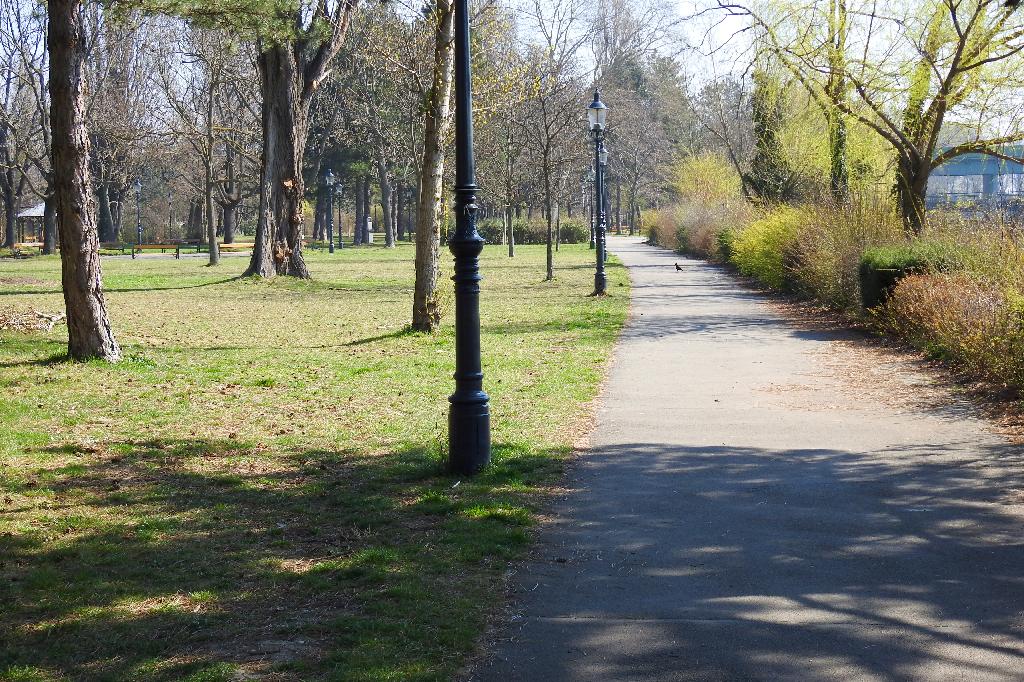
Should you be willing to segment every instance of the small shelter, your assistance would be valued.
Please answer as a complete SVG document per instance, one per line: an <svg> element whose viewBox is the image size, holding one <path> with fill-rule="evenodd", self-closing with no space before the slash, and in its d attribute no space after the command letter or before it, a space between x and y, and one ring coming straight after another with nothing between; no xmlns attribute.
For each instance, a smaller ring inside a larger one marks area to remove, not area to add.
<svg viewBox="0 0 1024 682"><path fill-rule="evenodd" d="M37 205L24 209L17 214L16 228L17 232L17 240L20 242L44 242L44 217L45 203L39 203Z"/></svg>

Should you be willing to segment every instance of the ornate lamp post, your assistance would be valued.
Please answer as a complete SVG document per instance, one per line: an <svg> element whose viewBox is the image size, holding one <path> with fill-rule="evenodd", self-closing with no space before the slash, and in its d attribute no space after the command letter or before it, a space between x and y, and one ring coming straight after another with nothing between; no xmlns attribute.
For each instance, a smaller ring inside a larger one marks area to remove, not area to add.
<svg viewBox="0 0 1024 682"><path fill-rule="evenodd" d="M588 109L588 121L594 138L595 150L595 169L596 173L595 192L595 226L597 251L596 256L595 288L594 295L602 295L606 293L607 281L604 267L605 257L605 227L606 217L604 199L604 169L607 162L607 153L604 149L604 133L608 108L600 99L599 91L595 90L594 98Z"/></svg>
<svg viewBox="0 0 1024 682"><path fill-rule="evenodd" d="M608 154L607 145L602 141L600 148L599 156L601 171L602 197L602 208L601 212L602 220L600 224L600 232L599 236L601 247L601 255L602 261L606 262L607 258L607 219L611 212L610 190L606 181L606 171L608 163Z"/></svg>
<svg viewBox="0 0 1024 682"><path fill-rule="evenodd" d="M327 223L326 227L328 247L329 253L333 254L335 250L333 236L333 201L335 177L332 171L328 168L325 175L326 211L326 219Z"/></svg>
<svg viewBox="0 0 1024 682"><path fill-rule="evenodd" d="M589 204L589 222L590 234L589 249L596 249L596 209L592 198ZM589 191L594 192L596 185L596 174L594 168L590 168L588 172L586 180Z"/></svg>
<svg viewBox="0 0 1024 682"><path fill-rule="evenodd" d="M133 185L136 200L137 226L137 245L142 245L142 235L143 231L141 219L141 198L142 184L140 178L136 178Z"/></svg>
<svg viewBox="0 0 1024 682"><path fill-rule="evenodd" d="M449 248L454 257L455 307L455 391L449 398L449 469L452 473L472 475L484 468L491 458L489 399L483 388L480 337L479 288L479 258L484 242L476 230L476 185L473 153L472 96L468 0L455 0L454 11L455 27L455 129L456 143L455 230L449 241Z"/></svg>

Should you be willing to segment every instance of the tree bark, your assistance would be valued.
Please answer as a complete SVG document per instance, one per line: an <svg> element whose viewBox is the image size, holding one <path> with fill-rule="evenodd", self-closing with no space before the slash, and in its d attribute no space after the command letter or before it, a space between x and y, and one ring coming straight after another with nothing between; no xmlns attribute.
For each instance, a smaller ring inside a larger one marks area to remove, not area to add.
<svg viewBox="0 0 1024 682"><path fill-rule="evenodd" d="M3 246L9 248L13 247L17 240L16 235L16 228L17 212L14 197L5 192L4 201L5 229Z"/></svg>
<svg viewBox="0 0 1024 682"><path fill-rule="evenodd" d="M45 255L52 255L56 250L56 201L52 190L46 197L44 201L43 232L43 246L42 253Z"/></svg>
<svg viewBox="0 0 1024 682"><path fill-rule="evenodd" d="M926 205L925 200L928 181L931 169L923 164L914 162L901 156L898 162L896 171L895 196L905 229L909 235L918 236L923 232L926 221Z"/></svg>
<svg viewBox="0 0 1024 682"><path fill-rule="evenodd" d="M427 96L424 125L422 162L420 171L416 229L415 282L412 321L412 328L422 331L433 331L440 324L440 311L437 292L439 272L440 226L445 158L444 145L451 124L450 103L454 72L454 4L452 0L437 0L435 11L437 15L432 86Z"/></svg>
<svg viewBox="0 0 1024 682"><path fill-rule="evenodd" d="M110 203L110 190L108 182L102 181L97 189L97 195L99 203L99 209L98 213L99 227L98 225L99 238L101 242L112 242L117 240L116 236L117 232Z"/></svg>
<svg viewBox="0 0 1024 682"><path fill-rule="evenodd" d="M302 198L304 194L302 167L306 139L309 99L303 96L303 75L293 45L282 43L262 49L257 59L263 98L263 139L258 224L252 259L244 275L268 278L278 275L289 275L301 278L311 277L302 255Z"/></svg>
<svg viewBox="0 0 1024 682"><path fill-rule="evenodd" d="M216 224L215 213L213 209L213 193L214 183L212 165L212 159L205 159L205 165L204 200L206 217L206 235L209 251L209 256L208 265L213 266L218 265L220 260Z"/></svg>
<svg viewBox="0 0 1024 682"><path fill-rule="evenodd" d="M62 279L69 339L68 355L75 360L98 358L113 362L121 359L121 352L112 332L103 295L98 233L95 225L89 164L89 139L87 134L83 82L83 67L88 42L82 19L80 0L49 0L47 7L49 21L47 43L50 59L49 91L51 100L52 168L61 245Z"/></svg>
<svg viewBox="0 0 1024 682"><path fill-rule="evenodd" d="M388 248L395 248L395 233L394 218L392 208L392 187L386 163L380 158L377 163L379 183L381 194L382 220L385 239L385 246Z"/></svg>
<svg viewBox="0 0 1024 682"><path fill-rule="evenodd" d="M364 177L363 186L363 194L364 220L361 226L362 234L362 243L366 244L370 242L371 211L373 206L372 201L372 193L371 178L369 174Z"/></svg>
<svg viewBox="0 0 1024 682"><path fill-rule="evenodd" d="M405 195L406 189L403 183L399 183L396 192L396 236L398 241L403 241L405 237Z"/></svg>

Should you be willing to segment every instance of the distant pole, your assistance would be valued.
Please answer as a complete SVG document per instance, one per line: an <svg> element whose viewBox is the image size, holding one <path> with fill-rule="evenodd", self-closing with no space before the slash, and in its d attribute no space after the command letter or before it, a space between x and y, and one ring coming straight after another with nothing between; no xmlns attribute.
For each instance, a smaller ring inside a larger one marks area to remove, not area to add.
<svg viewBox="0 0 1024 682"><path fill-rule="evenodd" d="M136 200L137 216L137 245L142 245L142 235L143 231L141 217L141 196L142 186L141 179L137 178L136 179L133 186Z"/></svg>
<svg viewBox="0 0 1024 682"><path fill-rule="evenodd" d="M456 145L455 230L448 246L454 257L455 307L455 392L449 397L449 470L454 474L471 475L477 473L489 463L491 453L489 399L483 388L480 330L479 293L479 258L484 242L476 230L477 203L473 147L471 70L470 63L470 36L468 0L454 0L455 36L455 139Z"/></svg>
<svg viewBox="0 0 1024 682"><path fill-rule="evenodd" d="M326 225L328 247L329 253L333 254L335 249L333 235L333 204L334 184L335 178L331 170L328 168L325 175Z"/></svg>

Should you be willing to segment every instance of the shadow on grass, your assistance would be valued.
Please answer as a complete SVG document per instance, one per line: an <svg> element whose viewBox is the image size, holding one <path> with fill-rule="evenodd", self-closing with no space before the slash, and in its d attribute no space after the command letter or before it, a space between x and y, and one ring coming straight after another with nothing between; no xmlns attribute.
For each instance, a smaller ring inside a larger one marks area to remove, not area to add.
<svg viewBox="0 0 1024 682"><path fill-rule="evenodd" d="M243 279L240 275L197 284L172 286L134 287L104 287L104 293L125 293L182 290L194 289L230 283ZM45 290L33 289L21 290L0 290L0 296L44 294L62 294L64 289L49 289Z"/></svg>
<svg viewBox="0 0 1024 682"><path fill-rule="evenodd" d="M0 535L0 679L94 679L129 680L234 679L239 669L259 675L277 671L292 680L328 675L340 679L364 678L373 670L401 679L446 679L484 626L485 608L498 595L501 569L527 544L537 486L560 472L560 452L537 452L509 444L496 444L494 465L475 479L457 482L443 473L438 449L412 445L388 457L369 457L352 451L298 450L271 459L250 444L197 439L130 442L84 451L64 447L39 452L73 464L37 471L29 480L0 483L11 502L0 508L2 525L23 530Z"/></svg>
<svg viewBox="0 0 1024 682"><path fill-rule="evenodd" d="M413 329L411 325L407 325L401 329L388 333L366 338L349 341L344 344L346 346L357 346L392 339L403 338L403 337L419 335L423 333Z"/></svg>

